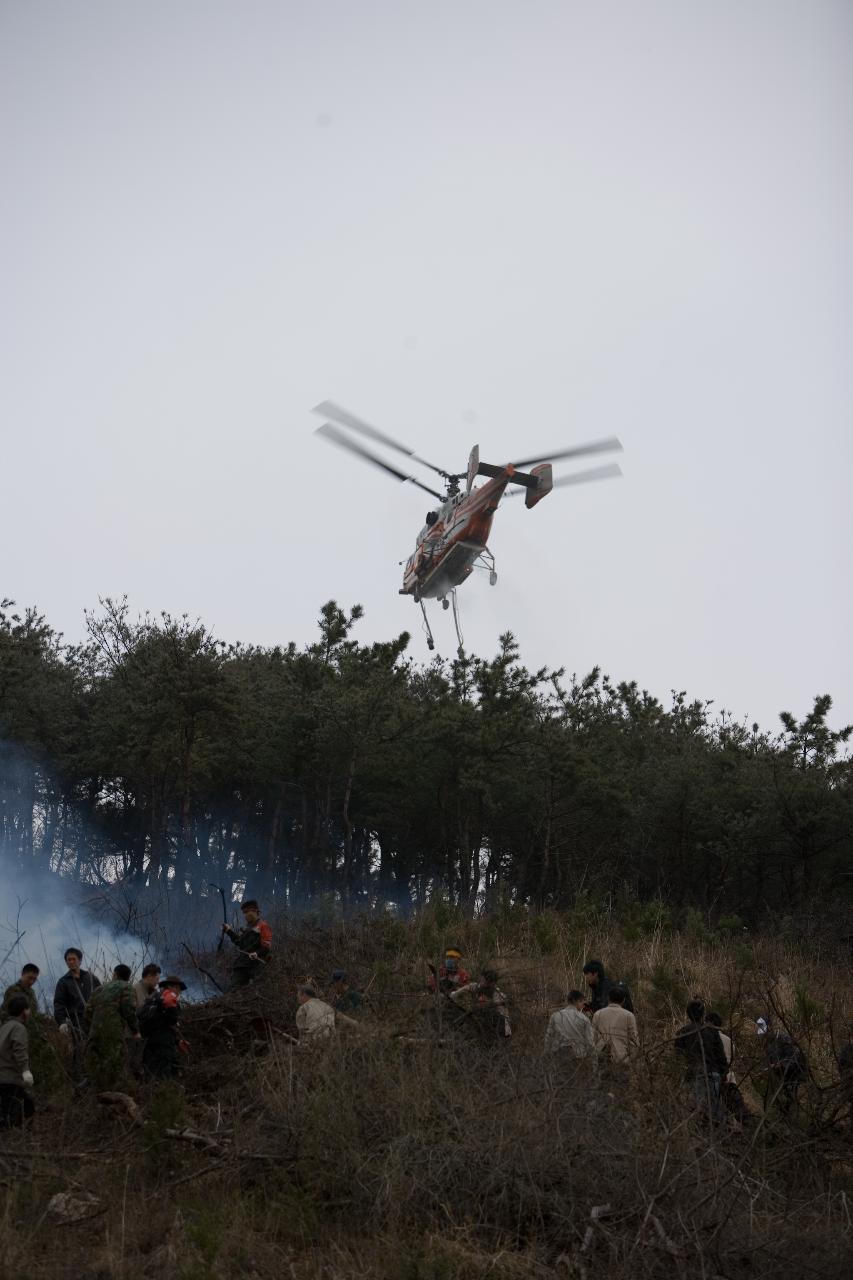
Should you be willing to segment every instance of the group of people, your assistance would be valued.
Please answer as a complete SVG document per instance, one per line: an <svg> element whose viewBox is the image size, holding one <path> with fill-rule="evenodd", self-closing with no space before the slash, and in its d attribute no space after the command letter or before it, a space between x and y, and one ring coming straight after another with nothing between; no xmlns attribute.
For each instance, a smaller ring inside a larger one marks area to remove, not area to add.
<svg viewBox="0 0 853 1280"><path fill-rule="evenodd" d="M83 966L82 950L72 946L63 955L68 969L56 983L52 1015L61 1035L68 1038L76 1080L88 1080L100 1091L116 1088L129 1074L162 1080L177 1075L188 1048L180 1029L180 998L187 985L174 973L162 978L159 965L148 963L134 984L129 966L118 964L105 984ZM639 1053L640 1042L631 994L626 985L610 978L600 960L589 960L582 969L587 990L570 989L566 1005L550 1015L545 1034L544 1054L625 1066ZM687 1005L687 1022L676 1033L672 1047L684 1067L686 1085L694 1104L716 1122L727 1112L739 1122L749 1115L733 1072L733 1041L722 1029L722 1018L696 998ZM40 972L36 964L26 963L17 982L7 989L0 1010L0 1128L19 1125L34 1115L31 1039L44 1030L34 990ZM446 1011L465 1022L469 1016L481 1037L508 1045L512 1032L508 1001L495 970L487 967L475 981L464 967L461 949L451 946L438 966L431 965L427 986ZM331 973L329 1001L323 1000L310 979L297 988L296 1028L300 1045L316 1045L333 1038L340 1026L352 1025L364 999L341 968ZM272 953L272 930L262 918L256 899L242 902L243 929L221 926L236 950L229 989L239 991L260 976ZM761 1017L756 1024L758 1034L766 1037L768 1069L779 1082L778 1099L783 1110L792 1107L809 1070L802 1051L787 1032ZM841 1073L853 1073L853 1043L841 1050ZM269 1036L271 1024L258 1018L263 1034Z"/></svg>

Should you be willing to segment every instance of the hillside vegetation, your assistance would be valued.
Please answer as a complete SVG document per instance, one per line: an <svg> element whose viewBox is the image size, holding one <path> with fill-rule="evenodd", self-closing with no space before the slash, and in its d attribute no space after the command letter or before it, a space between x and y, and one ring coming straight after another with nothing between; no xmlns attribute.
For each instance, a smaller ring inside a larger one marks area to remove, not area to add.
<svg viewBox="0 0 853 1280"><path fill-rule="evenodd" d="M693 910L764 926L786 916L802 927L844 933L853 904L853 765L843 750L851 731L829 726L830 696L822 694L803 715L782 712L777 733L734 721L726 712L676 690L668 707L633 682L614 682L597 669L581 677L525 668L511 635L502 637L497 656L418 665L407 656L408 634L368 646L357 643L358 606L348 614L331 601L322 610L317 642L304 648L225 645L201 623L164 616L133 619L123 602L107 601L88 617L87 643L68 647L35 610L0 609L0 852L6 874L24 885L45 868L83 884L119 884L127 891L129 924L138 895L152 888L188 902L206 894L209 879L297 910L312 909L324 894L352 910L392 903L406 913L442 893L469 916L498 909L502 900L565 909L581 894L595 902L663 897L678 913Z"/></svg>
<svg viewBox="0 0 853 1280"><path fill-rule="evenodd" d="M838 1085L836 1051L850 1034L853 994L848 955L809 940L709 929L697 915L675 932L662 911L646 907L618 923L581 905L566 914L507 908L474 923L442 901L407 923L386 916L349 922L275 919L276 957L260 982L240 995L219 997L186 1010L183 1026L193 1050L182 1085L130 1085L126 1091L140 1110L74 1092L58 1072L31 1131L0 1138L0 1210L3 1224L1 1274L28 1280L260 1280L271 1275L306 1280L506 1280L703 1276L711 1280L850 1276L853 1163L849 1098ZM593 954L632 987L643 1042L641 1057L631 1070L596 1073L540 1056L546 1020ZM671 1045L686 999L697 992L722 1013L736 1040L737 1068L753 1116L743 1130L711 1128L689 1108ZM514 1035L508 1048L438 1022L437 998L424 993L425 963L449 945L461 946L470 969L492 962L510 999ZM260 1016L292 1033L296 981L312 975L322 987L340 964L368 994L361 1027L326 1049L305 1052L280 1035L258 1041L251 1023ZM807 1052L812 1073L797 1111L786 1116L766 1100L763 1050L751 1019L774 1010ZM219 974L220 957L201 960Z"/></svg>

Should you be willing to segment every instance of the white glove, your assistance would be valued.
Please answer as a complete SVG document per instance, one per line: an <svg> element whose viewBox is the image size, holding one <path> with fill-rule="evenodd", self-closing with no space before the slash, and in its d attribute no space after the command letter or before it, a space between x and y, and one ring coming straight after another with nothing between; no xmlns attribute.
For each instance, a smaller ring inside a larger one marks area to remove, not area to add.
<svg viewBox="0 0 853 1280"><path fill-rule="evenodd" d="M32 1072L27 1070L22 1073L22 1078L25 1085L30 1086L34 1085L34 1080Z"/></svg>
<svg viewBox="0 0 853 1280"><path fill-rule="evenodd" d="M60 1033L67 1036L71 1034L71 1028L69 1022L64 1022L66 1023L61 1024L59 1028Z"/></svg>

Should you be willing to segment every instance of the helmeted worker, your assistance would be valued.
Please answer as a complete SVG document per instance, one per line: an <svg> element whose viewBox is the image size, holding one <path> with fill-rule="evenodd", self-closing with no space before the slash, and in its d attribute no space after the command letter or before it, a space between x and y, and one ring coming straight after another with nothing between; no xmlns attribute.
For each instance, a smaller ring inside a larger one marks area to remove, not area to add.
<svg viewBox="0 0 853 1280"><path fill-rule="evenodd" d="M581 991L574 989L568 993L566 1006L551 1015L546 1031L544 1049L545 1053L567 1053L578 1059L595 1057L595 1039L591 1020L582 1011L584 996Z"/></svg>
<svg viewBox="0 0 853 1280"><path fill-rule="evenodd" d="M86 1007L84 1021L87 1032L85 1059L87 1074L96 1088L102 1090L116 1089L123 1081L128 1068L127 1036L137 1041L141 1039L134 993L130 982L131 970L127 965L119 964L114 968L111 980L94 992Z"/></svg>
<svg viewBox="0 0 853 1280"><path fill-rule="evenodd" d="M172 1078L179 1073L182 1050L186 1052L180 1032L180 995L186 988L186 984L177 976L169 975L158 984L158 991L147 1000L139 1014L140 1029L144 1040L143 1067L148 1074L157 1078Z"/></svg>
<svg viewBox="0 0 853 1280"><path fill-rule="evenodd" d="M232 968L231 990L237 990L247 985L257 977L270 957L272 949L272 932L270 926L262 920L258 902L253 899L247 899L240 905L246 925L242 930L236 930L227 924L223 924L222 929L237 949L238 955Z"/></svg>
<svg viewBox="0 0 853 1280"><path fill-rule="evenodd" d="M439 966L437 976L434 967L430 965L431 972L428 981L428 987L430 991L435 992L437 986L441 992L448 994L457 989L470 983L470 975L461 965L462 953L458 948L453 947L446 949L444 962Z"/></svg>
<svg viewBox="0 0 853 1280"><path fill-rule="evenodd" d="M32 963L28 963L23 966L19 980L6 989L0 1009L0 1023L4 1022L9 1018L8 1005L15 996L22 996L26 999L32 1018L38 1014L38 1005L36 996L33 988L38 979L40 970L38 966Z"/></svg>
<svg viewBox="0 0 853 1280"><path fill-rule="evenodd" d="M24 995L14 995L9 1002L7 1019L0 1029L0 1128L17 1127L32 1117L35 1107L29 1089L34 1084L29 1059L29 1040L25 1024L30 1016L30 1007Z"/></svg>

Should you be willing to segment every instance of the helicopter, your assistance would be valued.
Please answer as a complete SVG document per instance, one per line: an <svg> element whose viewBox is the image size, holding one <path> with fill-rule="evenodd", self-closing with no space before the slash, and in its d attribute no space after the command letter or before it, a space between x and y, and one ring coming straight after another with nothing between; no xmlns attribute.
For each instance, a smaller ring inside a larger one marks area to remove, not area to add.
<svg viewBox="0 0 853 1280"><path fill-rule="evenodd" d="M452 606L460 658L463 654L463 640L456 591L477 568L487 571L492 587L497 583L495 559L487 544L494 516L502 499L524 493L526 508L532 509L555 488L619 476L622 470L614 462L554 479L552 464L560 460L621 450L621 442L615 437L553 451L499 466L481 461L478 444L471 449L466 472L450 473L419 456L417 452L330 401L324 401L312 410L327 420L314 432L328 442L355 454L403 483L411 483L439 502L427 512L424 525L417 535L415 549L405 562L401 595L409 595L422 610L428 650L434 650L434 639L425 605L426 599L437 599L445 610ZM378 456L346 432L355 433L402 455L443 478L444 494ZM486 477L486 483L474 488L476 477Z"/></svg>

